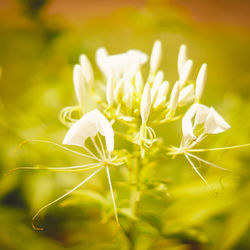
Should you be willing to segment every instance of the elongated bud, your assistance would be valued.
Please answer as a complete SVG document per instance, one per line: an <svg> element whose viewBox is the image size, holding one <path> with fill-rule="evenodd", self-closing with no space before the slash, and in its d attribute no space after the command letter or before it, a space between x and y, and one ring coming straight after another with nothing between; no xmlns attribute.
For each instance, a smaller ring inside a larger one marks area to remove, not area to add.
<svg viewBox="0 0 250 250"><path fill-rule="evenodd" d="M153 82L153 84L151 94L152 103L154 103L156 99L158 92L160 86L163 81L164 75L164 74L162 71L158 71L158 72Z"/></svg>
<svg viewBox="0 0 250 250"><path fill-rule="evenodd" d="M141 72L139 70L135 75L135 85L136 91L137 93L141 93L143 88L143 77Z"/></svg>
<svg viewBox="0 0 250 250"><path fill-rule="evenodd" d="M94 75L92 67L90 62L88 58L85 54L82 54L80 57L80 63L84 77L85 77L87 84L91 85L92 87L94 83Z"/></svg>
<svg viewBox="0 0 250 250"><path fill-rule="evenodd" d="M124 79L120 79L117 84L117 85L115 89L115 93L114 91L115 98L117 103L120 103L123 97L125 92L124 91Z"/></svg>
<svg viewBox="0 0 250 250"><path fill-rule="evenodd" d="M199 100L201 99L205 85L207 78L207 64L204 63L201 67L197 77L196 84L196 89L195 94L196 100L200 101Z"/></svg>
<svg viewBox="0 0 250 250"><path fill-rule="evenodd" d="M180 87L182 88L184 86L188 79L190 75L192 69L193 63L193 61L191 60L187 60L184 65L182 69L182 71L180 77Z"/></svg>
<svg viewBox="0 0 250 250"><path fill-rule="evenodd" d="M154 103L153 107L156 108L159 106L161 106L166 100L167 94L169 90L169 83L168 81L164 81L160 86L158 90L158 94L155 102Z"/></svg>
<svg viewBox="0 0 250 250"><path fill-rule="evenodd" d="M153 47L150 60L150 69L151 73L153 73L154 74L158 69L161 62L162 56L162 45L160 41L158 40L154 43Z"/></svg>
<svg viewBox="0 0 250 250"><path fill-rule="evenodd" d="M149 84L150 83L147 83L144 88L141 101L140 110L142 122L145 123L147 122L150 112L151 106L151 88Z"/></svg>
<svg viewBox="0 0 250 250"><path fill-rule="evenodd" d="M187 61L187 46L184 44L183 43L180 47L178 57L178 61L177 66L179 77L180 78L182 70L186 61Z"/></svg>
<svg viewBox="0 0 250 250"><path fill-rule="evenodd" d="M179 96L180 92L180 85L178 81L175 84L171 93L170 101L169 105L169 109L172 111L175 111L178 105Z"/></svg>
<svg viewBox="0 0 250 250"><path fill-rule="evenodd" d="M86 82L81 69L80 64L79 66L78 64L74 66L73 75L73 79L74 87L76 95L78 102L81 106L84 104L85 96L85 86Z"/></svg>
<svg viewBox="0 0 250 250"><path fill-rule="evenodd" d="M191 84L187 86L180 91L179 99L179 103L183 105L184 105L193 101L194 99L194 86L195 85Z"/></svg>
<svg viewBox="0 0 250 250"><path fill-rule="evenodd" d="M109 106L111 106L113 104L114 100L114 93L115 85L114 81L112 77L109 77L107 81L106 94L106 98Z"/></svg>

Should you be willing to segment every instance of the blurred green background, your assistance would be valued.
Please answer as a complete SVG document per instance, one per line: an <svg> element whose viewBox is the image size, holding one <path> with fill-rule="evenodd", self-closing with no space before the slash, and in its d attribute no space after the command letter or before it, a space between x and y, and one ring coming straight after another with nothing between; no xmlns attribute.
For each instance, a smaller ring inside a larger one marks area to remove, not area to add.
<svg viewBox="0 0 250 250"><path fill-rule="evenodd" d="M78 163L82 160L52 146L31 143L25 145L15 153L16 146L25 139L43 139L61 143L67 129L60 122L58 118L59 111L64 107L75 104L72 80L72 69L82 52L88 55L94 67L97 80L102 78L94 63L95 50L100 46L105 46L110 53L119 53L134 48L150 53L153 42L158 38L163 44L164 54L162 66L165 76L172 84L177 78L176 64L179 46L183 43L187 44L190 56L194 61L193 79L204 61L208 64L208 80L203 100L204 104L214 106L232 127L230 131L220 135L211 136L202 146L214 147L236 145L250 142L250 32L250 5L248 1L225 1L137 0L133 1L97 0L90 1L44 0L0 0L0 65L1 69L0 92L0 249L128 249L128 242L122 233L115 231L115 222L106 215L113 211L107 182L103 174L94 178L79 191L46 210L36 223L45 227L43 232L34 231L31 226L31 218L38 209L79 183L85 174L54 173L43 171L18 171L6 177L5 173L16 167L39 164L51 166L66 166ZM232 249L239 250L250 249L250 217L249 148L219 152L203 153L205 158L221 166L238 172L240 176L232 176L204 166L201 170L208 180L218 190L217 195L211 194L182 158L172 161L163 159L161 165L153 166L154 180L163 178L168 184L163 187L156 187L143 198L140 209L141 215L139 226L140 235L137 239L136 249L171 249L175 250L198 249ZM161 128L164 139L167 143L178 145L181 135L180 121ZM126 195L123 187L115 181L114 186L118 199ZM110 174L116 181L121 179L119 171L114 171ZM117 148L123 145L117 141Z"/></svg>

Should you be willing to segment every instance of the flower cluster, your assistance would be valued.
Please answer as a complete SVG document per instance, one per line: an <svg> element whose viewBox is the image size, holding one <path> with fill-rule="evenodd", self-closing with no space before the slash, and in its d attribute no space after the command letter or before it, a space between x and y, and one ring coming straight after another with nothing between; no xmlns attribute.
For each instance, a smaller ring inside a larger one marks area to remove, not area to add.
<svg viewBox="0 0 250 250"><path fill-rule="evenodd" d="M193 61L187 57L187 50L186 45L181 45L179 52L177 65L178 79L172 86L165 78L164 74L160 67L161 60L163 55L161 41L155 41L150 57L140 50L129 50L125 53L110 55L105 48L99 48L96 53L96 63L104 77L104 88L100 88L100 83L94 79L94 71L87 55L80 55L80 63L74 66L73 75L73 80L76 97L78 104L74 106L64 108L59 115L63 124L70 127L63 141L64 145L73 145L83 148L86 153L81 153L60 145L58 146L92 160L93 163L77 166L57 168L56 171L83 171L91 169L96 169L92 174L67 193L40 209L33 219L44 209L68 195L81 186L105 167L111 193L117 223L119 224L116 205L110 177L110 168L125 165L130 158L137 157L144 160L150 153L150 149L158 140L160 136L155 133L155 127L167 123L182 119L182 139L179 147L169 145L162 146L164 154L169 156L184 155L192 167L205 183L209 185L191 160L193 158L211 166L226 170L193 154L200 151L225 149L227 148L209 149L198 149L194 147L208 135L224 132L230 128L229 124L217 113L213 107L208 107L200 103L207 77L207 67L205 63L201 66L195 82L190 77L193 65ZM114 151L115 144L114 135L119 136L133 144L135 149L139 154L123 149L128 153L120 154L118 150ZM87 110L86 96L95 99L102 113L97 108L91 111ZM115 131L112 127L114 123L123 125L123 131ZM144 75L142 69L149 60L149 74ZM106 98L102 100L100 91L104 91ZM87 144L87 139L93 144L91 150Z"/></svg>

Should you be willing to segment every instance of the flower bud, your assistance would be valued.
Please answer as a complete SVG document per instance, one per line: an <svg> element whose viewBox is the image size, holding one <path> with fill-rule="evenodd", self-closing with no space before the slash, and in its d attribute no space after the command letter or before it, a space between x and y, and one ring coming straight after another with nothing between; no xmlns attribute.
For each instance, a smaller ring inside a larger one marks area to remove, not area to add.
<svg viewBox="0 0 250 250"><path fill-rule="evenodd" d="M186 61L187 61L187 46L184 44L183 43L180 47L178 57L178 61L177 66L179 77L180 78L182 70Z"/></svg>
<svg viewBox="0 0 250 250"><path fill-rule="evenodd" d="M94 75L92 67L90 62L88 58L85 54L82 54L80 57L80 63L83 74L86 80L86 83L90 85L91 86L93 86L94 82Z"/></svg>
<svg viewBox="0 0 250 250"><path fill-rule="evenodd" d="M196 83L196 87L195 96L198 101L201 99L203 92L204 88L207 78L207 64L203 64L201 67L197 77Z"/></svg>
<svg viewBox="0 0 250 250"><path fill-rule="evenodd" d="M162 45L160 41L158 40L154 43L153 47L150 60L150 70L152 74L153 72L153 74L157 71L159 66L161 62L162 56Z"/></svg>
<svg viewBox="0 0 250 250"><path fill-rule="evenodd" d="M151 96L152 102L153 104L155 101L158 93L159 87L160 86L162 82L164 77L164 73L162 71L158 71L158 72L155 78L154 79L153 83Z"/></svg>
<svg viewBox="0 0 250 250"><path fill-rule="evenodd" d="M154 103L153 107L156 108L160 106L166 101L166 97L169 89L169 83L168 81L164 81L160 86L159 88L157 97Z"/></svg>
<svg viewBox="0 0 250 250"><path fill-rule="evenodd" d="M73 80L76 96L79 103L82 106L84 102L85 98L85 85L86 81L82 72L80 65L79 66L78 64L74 66L73 75Z"/></svg>
<svg viewBox="0 0 250 250"><path fill-rule="evenodd" d="M193 61L191 60L187 60L184 65L181 72L179 82L180 80L180 87L182 88L185 84L189 77L192 69L193 63Z"/></svg>
<svg viewBox="0 0 250 250"><path fill-rule="evenodd" d="M107 81L106 94L106 98L109 106L113 106L112 105L114 101L114 95L115 83L112 77L109 77Z"/></svg>
<svg viewBox="0 0 250 250"><path fill-rule="evenodd" d="M179 96L180 92L180 85L178 81L177 81L174 86L171 93L170 99L169 108L171 111L175 111L178 105Z"/></svg>
<svg viewBox="0 0 250 250"><path fill-rule="evenodd" d="M194 99L194 86L195 85L191 84L187 86L181 90L179 97L179 103L183 105L184 105L193 101Z"/></svg>
<svg viewBox="0 0 250 250"><path fill-rule="evenodd" d="M147 83L144 88L141 100L140 110L142 122L145 123L147 122L150 112L151 106L151 89L149 83Z"/></svg>

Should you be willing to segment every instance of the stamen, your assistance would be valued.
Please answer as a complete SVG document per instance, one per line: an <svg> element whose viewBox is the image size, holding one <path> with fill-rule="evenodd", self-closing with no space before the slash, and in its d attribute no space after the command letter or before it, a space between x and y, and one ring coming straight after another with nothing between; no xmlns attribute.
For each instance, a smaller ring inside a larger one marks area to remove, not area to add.
<svg viewBox="0 0 250 250"><path fill-rule="evenodd" d="M82 156L86 157L87 158L93 159L99 161L101 160L95 156L95 158L93 155L93 157L89 155L78 152L63 146L54 142L45 140L26 140L21 146L28 142L38 142L51 144L63 149L66 151ZM17 147L20 148L20 146ZM85 147L84 149L86 150ZM90 150L89 152L91 153Z"/></svg>
<svg viewBox="0 0 250 250"><path fill-rule="evenodd" d="M219 169L230 172L234 173L234 171L229 170L225 168L221 167L217 165L207 161L195 155L191 154L187 152L185 153L189 155L189 156L194 158L205 163L206 164Z"/></svg>
<svg viewBox="0 0 250 250"><path fill-rule="evenodd" d="M92 142L98 153L102 160L105 158L104 155L103 155L95 141L95 140L92 136L91 138Z"/></svg>
<svg viewBox="0 0 250 250"><path fill-rule="evenodd" d="M208 187L210 190L211 188L211 187L200 173L197 168L196 168L194 164L191 160L188 155L184 153L185 156L192 167L199 176L205 183Z"/></svg>
<svg viewBox="0 0 250 250"><path fill-rule="evenodd" d="M62 199L77 189L85 183L95 175L102 169L103 169L104 166L98 169L93 173L85 179L79 184L69 191L63 195L51 202L39 209L37 213L33 216L32 221L32 226L34 229L35 230L41 230L39 231L43 230L43 228L37 227L34 225L34 221L36 218L40 213L42 211L51 205Z"/></svg>
<svg viewBox="0 0 250 250"><path fill-rule="evenodd" d="M90 169L96 168L101 166L100 164L94 163L89 163L91 164L86 164L77 166L63 167L47 167L38 165L34 167L20 167L12 169L4 175L7 176L13 172L19 170L42 170L59 171L66 171L64 172L72 171L73 173L74 169L77 169L77 171L89 170Z"/></svg>
<svg viewBox="0 0 250 250"><path fill-rule="evenodd" d="M101 147L104 158L106 158L105 151L101 138L98 132L97 135L97 136L99 140Z"/></svg>
<svg viewBox="0 0 250 250"><path fill-rule="evenodd" d="M118 225L120 225L118 217L117 209L116 207L114 195L113 191L112 186L110 175L109 169L107 165L106 167L106 170L109 184L110 188L111 194L112 199L114 208L115 216L116 221Z"/></svg>
<svg viewBox="0 0 250 250"><path fill-rule="evenodd" d="M201 149L189 149L188 151L196 152L200 152L213 151L220 150L235 149L245 147L250 146L250 143L246 144L232 146L224 147L217 148Z"/></svg>

